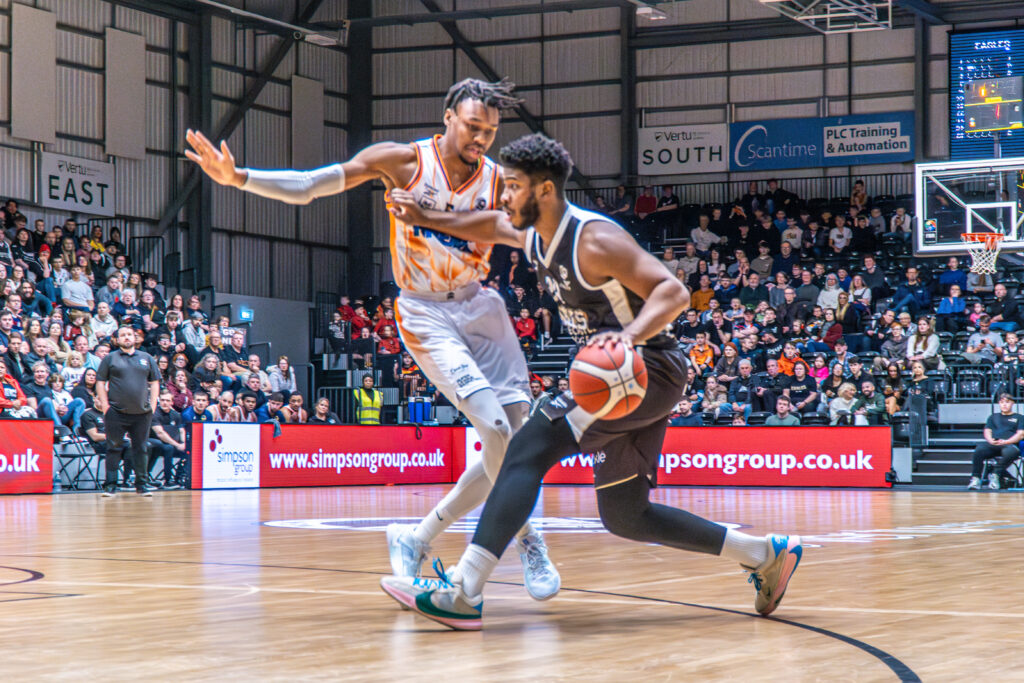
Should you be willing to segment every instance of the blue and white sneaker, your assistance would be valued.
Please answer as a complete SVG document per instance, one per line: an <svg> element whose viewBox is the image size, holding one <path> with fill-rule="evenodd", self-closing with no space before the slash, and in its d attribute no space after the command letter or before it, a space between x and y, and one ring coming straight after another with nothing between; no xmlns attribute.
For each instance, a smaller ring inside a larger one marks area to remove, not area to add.
<svg viewBox="0 0 1024 683"><path fill-rule="evenodd" d="M561 583L559 573L549 558L548 550L540 533L534 532L517 541L517 547L523 567L525 586L529 594L534 600L543 601L553 598L559 592Z"/></svg>
<svg viewBox="0 0 1024 683"><path fill-rule="evenodd" d="M786 588L802 557L802 548L800 536L773 535L767 535L768 551L768 559L758 568L741 565L750 574L748 582L753 584L757 592L755 599L755 611L766 617L775 610L785 594Z"/></svg>
<svg viewBox="0 0 1024 683"><path fill-rule="evenodd" d="M435 580L393 576L381 578L380 585L384 591L403 606L427 618L456 630L481 630L483 596L466 596L462 589L461 583L453 583L438 559L434 561L434 568L439 578Z"/></svg>
<svg viewBox="0 0 1024 683"><path fill-rule="evenodd" d="M430 550L430 546L417 540L413 534L414 526L392 523L386 527L386 534L392 571L395 576L414 578L419 575L422 564Z"/></svg>

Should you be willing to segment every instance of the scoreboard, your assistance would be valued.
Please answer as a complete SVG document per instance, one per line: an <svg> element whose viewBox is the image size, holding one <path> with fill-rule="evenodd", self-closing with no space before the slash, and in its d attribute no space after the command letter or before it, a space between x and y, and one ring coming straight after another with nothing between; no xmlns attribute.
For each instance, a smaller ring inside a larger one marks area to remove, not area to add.
<svg viewBox="0 0 1024 683"><path fill-rule="evenodd" d="M971 131L970 114L965 90L972 81L1003 79L1024 76L1024 29L1000 31L949 33L950 159L985 159L994 157L994 137L991 131ZM1024 129L999 131L1003 157L1024 157Z"/></svg>

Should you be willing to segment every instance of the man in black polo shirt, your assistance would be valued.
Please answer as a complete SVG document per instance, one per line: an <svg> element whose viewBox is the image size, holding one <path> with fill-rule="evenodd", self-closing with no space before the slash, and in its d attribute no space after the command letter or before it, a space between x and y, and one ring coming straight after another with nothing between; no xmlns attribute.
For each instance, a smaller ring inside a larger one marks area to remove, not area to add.
<svg viewBox="0 0 1024 683"><path fill-rule="evenodd" d="M974 449L972 474L968 486L969 490L981 489L981 476L985 460L996 459L995 470L988 475L988 487L996 490L1000 488L1000 477L1005 475L1008 466L1020 457L1019 443L1024 437L1024 417L1014 411L1014 400L1009 393L1001 393L998 401L1000 412L989 417L985 425L984 434L985 443L978 444Z"/></svg>
<svg viewBox="0 0 1024 683"><path fill-rule="evenodd" d="M125 435L131 438L136 491L142 496L152 496L146 481L148 472L146 446L155 407L158 401L160 373L152 356L142 351L136 351L136 332L131 326L120 326L117 335L118 349L107 355L101 363L97 375L95 408L104 413L108 448L106 460L106 474L103 497L112 497L116 492L117 473L125 447Z"/></svg>
<svg viewBox="0 0 1024 683"><path fill-rule="evenodd" d="M166 390L160 393L157 407L153 414L153 418L150 437L147 442L148 448L153 457L150 458L150 466L153 467L162 455L164 465L163 480L163 488L170 488L176 484L173 474L173 462L176 457L187 462L188 452L186 446L184 423L181 415L173 409L173 396Z"/></svg>

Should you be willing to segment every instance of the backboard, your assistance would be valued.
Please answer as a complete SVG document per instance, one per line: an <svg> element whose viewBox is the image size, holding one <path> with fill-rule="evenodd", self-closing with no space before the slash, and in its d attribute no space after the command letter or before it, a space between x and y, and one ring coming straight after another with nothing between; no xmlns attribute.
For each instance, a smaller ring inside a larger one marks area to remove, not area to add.
<svg viewBox="0 0 1024 683"><path fill-rule="evenodd" d="M1024 158L937 162L915 165L915 188L916 202L914 248L918 255L964 254L966 250L961 240L961 234L967 232L998 232L1006 236L1002 247L1004 251L1024 251L1024 231L1021 224L1024 219Z"/></svg>

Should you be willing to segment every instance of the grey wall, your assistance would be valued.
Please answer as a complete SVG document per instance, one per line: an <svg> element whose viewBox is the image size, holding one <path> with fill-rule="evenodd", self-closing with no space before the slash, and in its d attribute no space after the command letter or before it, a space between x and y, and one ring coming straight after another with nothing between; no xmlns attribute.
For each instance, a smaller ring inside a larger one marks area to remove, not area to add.
<svg viewBox="0 0 1024 683"><path fill-rule="evenodd" d="M292 363L297 366L309 361L309 311L311 304L307 302L218 293L216 299L218 307L223 304L233 304L233 316L232 322L236 322L239 306L244 305L253 309L255 319L251 330L250 339L260 343L269 341L272 345L271 362L281 355L287 355ZM301 377L302 373L297 368L297 376Z"/></svg>

